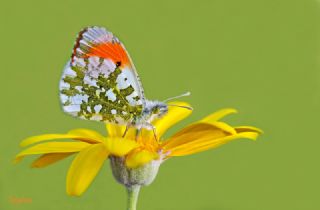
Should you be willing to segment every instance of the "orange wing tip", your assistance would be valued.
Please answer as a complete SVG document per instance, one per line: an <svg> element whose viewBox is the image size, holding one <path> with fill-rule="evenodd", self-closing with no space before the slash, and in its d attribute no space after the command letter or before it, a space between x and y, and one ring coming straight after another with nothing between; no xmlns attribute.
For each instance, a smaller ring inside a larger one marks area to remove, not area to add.
<svg viewBox="0 0 320 210"><path fill-rule="evenodd" d="M102 27L94 26L92 27L88 27L79 32L78 36L75 43L72 56L72 62L74 59L74 57L87 58L92 56L96 56L102 58L109 59L114 62L118 66L124 67L130 63L128 55L124 47L118 39L118 38L114 36L111 32Z"/></svg>

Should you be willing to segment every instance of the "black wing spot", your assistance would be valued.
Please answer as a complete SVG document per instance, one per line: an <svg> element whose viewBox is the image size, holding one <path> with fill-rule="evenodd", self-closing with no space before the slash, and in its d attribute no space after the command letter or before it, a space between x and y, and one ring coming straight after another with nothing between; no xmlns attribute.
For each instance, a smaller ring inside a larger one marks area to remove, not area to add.
<svg viewBox="0 0 320 210"><path fill-rule="evenodd" d="M117 61L116 63L116 67L122 66L121 65L121 61Z"/></svg>

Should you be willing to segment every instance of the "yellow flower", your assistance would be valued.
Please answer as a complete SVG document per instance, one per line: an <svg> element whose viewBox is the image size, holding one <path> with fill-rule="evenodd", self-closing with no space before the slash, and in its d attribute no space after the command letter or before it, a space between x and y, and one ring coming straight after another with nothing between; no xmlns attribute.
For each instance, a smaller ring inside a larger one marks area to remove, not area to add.
<svg viewBox="0 0 320 210"><path fill-rule="evenodd" d="M69 195L74 195L79 196L86 190L97 174L105 161L109 156L115 178L124 185L145 185L150 184L156 175L159 166L163 161L175 156L182 156L196 153L215 148L233 140L244 138L255 140L262 131L254 127L248 126L233 127L219 120L229 114L237 112L233 109L224 109L214 113L197 122L187 126L166 140L160 139L166 131L175 124L191 114L191 110L170 106L168 113L160 119L154 121L153 124L156 128L156 135L159 140L155 140L153 131L142 129L139 134L135 128L130 128L126 134L125 138L121 138L125 130L125 126L110 124L106 125L108 136L104 136L92 130L84 129L77 129L69 131L67 134L48 134L27 138L21 142L21 147L32 146L19 153L16 157L16 162L18 162L24 157L30 155L41 155L32 163L32 167L41 168L50 165L71 155L77 153L68 171L66 190ZM182 102L173 102L172 104L183 106L189 106L189 104ZM51 141L54 140L62 140L64 139L72 139L72 141Z"/></svg>

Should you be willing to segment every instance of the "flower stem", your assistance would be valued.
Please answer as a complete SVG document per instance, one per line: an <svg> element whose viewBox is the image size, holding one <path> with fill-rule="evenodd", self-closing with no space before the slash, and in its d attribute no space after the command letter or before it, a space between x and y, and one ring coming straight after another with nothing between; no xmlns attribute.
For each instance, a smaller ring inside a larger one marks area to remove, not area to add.
<svg viewBox="0 0 320 210"><path fill-rule="evenodd" d="M136 210L137 202L140 189L141 186L139 185L135 185L127 187L128 198L127 205L127 210Z"/></svg>

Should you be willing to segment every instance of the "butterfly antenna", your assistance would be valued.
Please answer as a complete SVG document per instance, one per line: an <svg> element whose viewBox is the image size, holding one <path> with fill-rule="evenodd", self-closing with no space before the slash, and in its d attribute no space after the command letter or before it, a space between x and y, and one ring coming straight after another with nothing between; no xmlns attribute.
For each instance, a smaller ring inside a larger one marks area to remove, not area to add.
<svg viewBox="0 0 320 210"><path fill-rule="evenodd" d="M184 106L172 104L168 104L168 106L173 106L187 109L192 111L194 109L192 107L188 106Z"/></svg>
<svg viewBox="0 0 320 210"><path fill-rule="evenodd" d="M170 101L170 100L182 97L189 96L192 94L189 92L187 92L183 94L177 96L171 97L163 101L164 102Z"/></svg>

